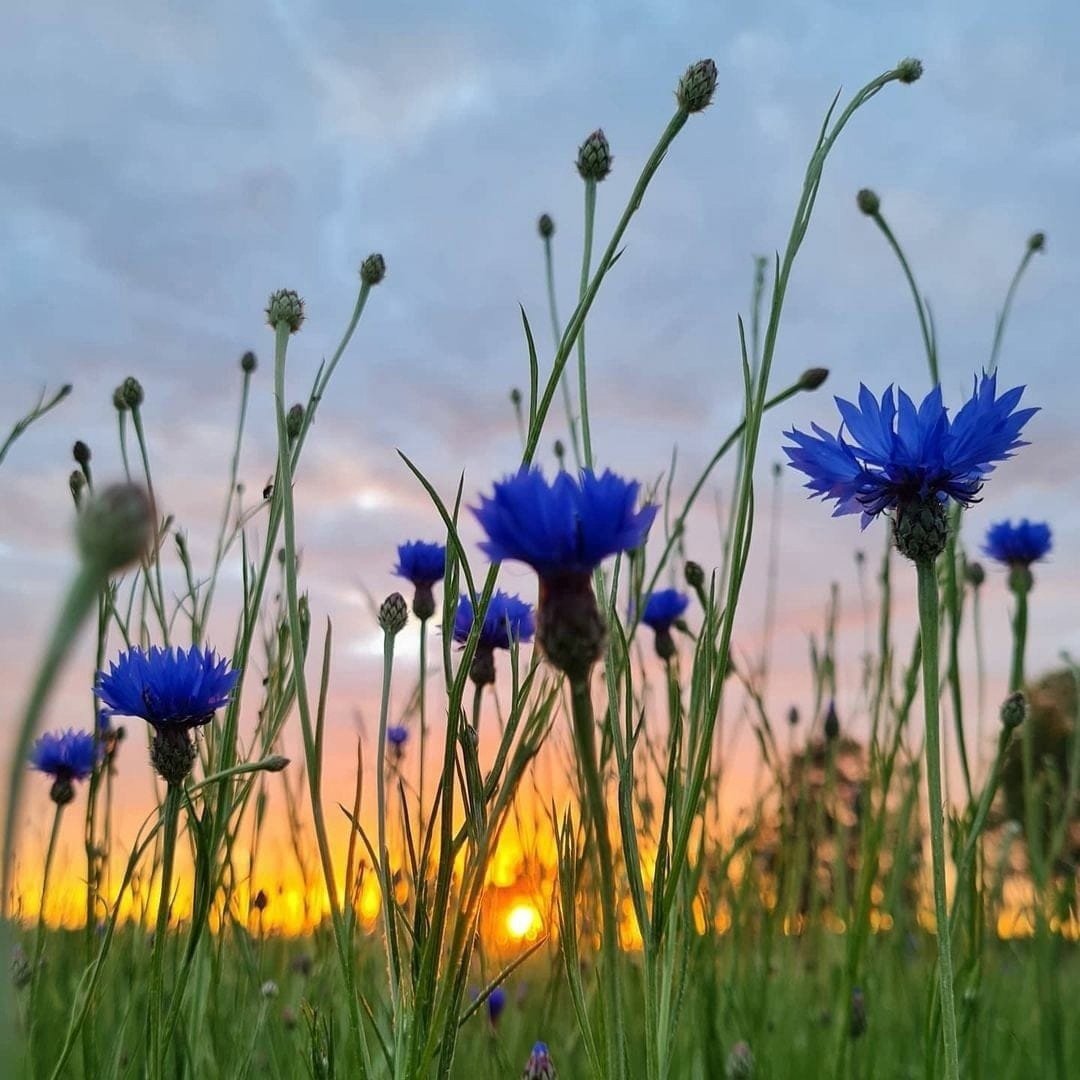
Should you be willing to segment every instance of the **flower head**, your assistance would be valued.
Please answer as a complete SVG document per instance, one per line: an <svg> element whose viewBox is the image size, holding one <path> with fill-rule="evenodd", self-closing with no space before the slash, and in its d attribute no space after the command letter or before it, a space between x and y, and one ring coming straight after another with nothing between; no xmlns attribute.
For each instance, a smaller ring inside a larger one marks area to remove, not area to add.
<svg viewBox="0 0 1080 1080"><path fill-rule="evenodd" d="M398 546L398 563L393 572L397 576L404 578L416 586L425 585L429 587L441 580L445 575L446 547L438 542L408 541Z"/></svg>
<svg viewBox="0 0 1080 1080"><path fill-rule="evenodd" d="M398 749L402 748L407 741L409 736L407 727L400 725L391 725L387 727L386 738L391 747Z"/></svg>
<svg viewBox="0 0 1080 1080"><path fill-rule="evenodd" d="M98 672L95 690L108 716L121 715L141 717L159 730L167 728L185 730L206 724L212 719L216 711L227 704L239 677L239 671L231 670L228 658L219 658L213 649L193 646L188 650L151 646L148 651L136 646L121 654L108 673Z"/></svg>
<svg viewBox="0 0 1080 1080"><path fill-rule="evenodd" d="M606 471L599 477L590 470L583 470L578 478L563 471L549 484L540 468L532 468L495 483L492 497L482 496L480 506L473 511L489 538L479 546L493 561L514 560L529 564L541 578L588 574L609 555L639 547L644 542L658 508L649 504L636 511L639 484Z"/></svg>
<svg viewBox="0 0 1080 1080"><path fill-rule="evenodd" d="M98 751L93 733L68 730L63 732L52 732L41 735L34 744L29 755L30 765L37 770L58 779L83 781L90 776L98 760Z"/></svg>
<svg viewBox="0 0 1080 1080"><path fill-rule="evenodd" d="M1053 547L1050 526L1042 522L1032 522L1025 518L1018 523L1003 521L992 525L987 532L983 549L986 554L997 561L1011 567L1020 566L1027 567L1045 557Z"/></svg>
<svg viewBox="0 0 1080 1080"><path fill-rule="evenodd" d="M556 1080L557 1074L546 1043L539 1041L535 1043L522 1075L522 1080Z"/></svg>
<svg viewBox="0 0 1080 1080"><path fill-rule="evenodd" d="M506 1006L507 998L505 989L501 986L496 986L487 997L487 1008L489 1019L493 1025L497 1023Z"/></svg>
<svg viewBox="0 0 1080 1080"><path fill-rule="evenodd" d="M689 604L689 598L677 589L663 589L650 594L644 606L641 621L655 631L670 630L671 626L683 615Z"/></svg>
<svg viewBox="0 0 1080 1080"><path fill-rule="evenodd" d="M519 597L497 590L490 599L480 631L478 646L482 649L511 649L514 642L526 642L531 640L535 630L532 606ZM463 645L467 640L473 628L474 612L472 603L467 595L461 595L456 612L453 633L454 640Z"/></svg>

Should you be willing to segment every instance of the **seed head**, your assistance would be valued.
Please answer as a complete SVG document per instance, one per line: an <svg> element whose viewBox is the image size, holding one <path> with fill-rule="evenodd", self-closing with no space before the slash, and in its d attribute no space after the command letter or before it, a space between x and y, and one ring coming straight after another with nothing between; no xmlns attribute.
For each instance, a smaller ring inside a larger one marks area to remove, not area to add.
<svg viewBox="0 0 1080 1080"><path fill-rule="evenodd" d="M387 634L396 635L406 626L408 618L408 605L403 595L398 592L393 592L383 601L379 609L378 620L380 626Z"/></svg>
<svg viewBox="0 0 1080 1080"><path fill-rule="evenodd" d="M1039 231L1032 234L1028 240L1028 247L1031 252L1039 252L1045 249L1046 240L1046 236L1044 232Z"/></svg>
<svg viewBox="0 0 1080 1080"><path fill-rule="evenodd" d="M257 359L256 354L252 351L248 350L242 356L240 362L241 369L244 373L249 374L253 373L257 367Z"/></svg>
<svg viewBox="0 0 1080 1080"><path fill-rule="evenodd" d="M74 460L81 466L87 466L91 459L91 452L89 446L80 439L74 443L72 452Z"/></svg>
<svg viewBox="0 0 1080 1080"><path fill-rule="evenodd" d="M362 283L369 286L374 286L383 281L386 273L386 267L384 257L378 253L372 253L363 260L360 269L360 275Z"/></svg>
<svg viewBox="0 0 1080 1080"><path fill-rule="evenodd" d="M829 369L818 367L813 367L804 371L800 377L799 382L800 389L806 391L812 391L817 389L824 384L828 377L829 373Z"/></svg>
<svg viewBox="0 0 1080 1080"><path fill-rule="evenodd" d="M878 215L880 208L880 198L872 189L864 188L858 191L856 198L856 202L860 211L866 215L872 217Z"/></svg>
<svg viewBox="0 0 1080 1080"><path fill-rule="evenodd" d="M152 540L154 512L152 504L146 491L137 485L124 483L109 486L94 495L79 514L76 526L77 544L83 560L106 574L119 570L140 558L147 550Z"/></svg>
<svg viewBox="0 0 1080 1080"><path fill-rule="evenodd" d="M268 323L272 328L276 329L279 323L283 323L289 328L290 334L298 331L305 319L304 302L296 291L288 289L280 289L271 294L265 311Z"/></svg>
<svg viewBox="0 0 1080 1080"><path fill-rule="evenodd" d="M704 110L711 102L715 91L717 79L717 68L713 59L704 59L691 65L679 80L676 95L679 106L687 113L695 113Z"/></svg>
<svg viewBox="0 0 1080 1080"><path fill-rule="evenodd" d="M905 84L911 84L917 81L923 75L923 66L921 61L915 58L908 57L899 62L896 69L899 77L899 81Z"/></svg>
<svg viewBox="0 0 1080 1080"><path fill-rule="evenodd" d="M125 403L130 409L135 409L141 406L144 400L144 392L140 382L135 377L129 376L124 381L120 388Z"/></svg>
<svg viewBox="0 0 1080 1080"><path fill-rule="evenodd" d="M607 139L602 129L597 129L578 147L577 168L582 180L600 182L608 176L611 170L613 159Z"/></svg>
<svg viewBox="0 0 1080 1080"><path fill-rule="evenodd" d="M555 223L549 214L545 213L540 215L537 224L539 234L542 238L547 239L551 237L555 231Z"/></svg>
<svg viewBox="0 0 1080 1080"><path fill-rule="evenodd" d="M1025 695L1021 692L1016 692L1009 695L1003 703L1000 712L1001 721L1004 728L1008 730L1012 730L1019 726L1025 719L1027 714L1027 703Z"/></svg>

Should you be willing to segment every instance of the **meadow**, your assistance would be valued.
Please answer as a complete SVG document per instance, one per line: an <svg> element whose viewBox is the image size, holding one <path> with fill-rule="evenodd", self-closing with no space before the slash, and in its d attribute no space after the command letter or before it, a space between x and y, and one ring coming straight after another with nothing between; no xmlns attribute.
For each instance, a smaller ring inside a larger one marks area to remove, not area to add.
<svg viewBox="0 0 1080 1080"><path fill-rule="evenodd" d="M236 363L237 422L231 446L196 467L224 479L218 533L194 545L155 480L156 435L142 414L152 384L130 376L112 395L124 478L107 484L95 472L96 448L75 442L70 485L78 565L26 687L4 784L2 1070L9 1077L499 1077L503 1078L1070 1077L1080 1073L1076 885L1080 838L1080 669L1066 654L1052 673L1026 670L1029 605L1037 615L1037 565L1053 548L1046 523L1001 521L985 537L964 531L964 510L994 497L995 470L1023 470L1028 420L1054 403L1049 387L1023 387L1006 360L1008 317L1046 236L1032 233L994 322L991 349L964 400L943 393L934 314L876 193L860 190L854 206L898 260L894 286L909 290L923 348L909 386L832 386L825 368L810 368L784 384L773 370L789 287L836 141L856 137L878 94L917 93L922 64L910 58L829 106L809 146L789 234L774 258L757 260L750 309L734 323L742 419L688 481L673 457L648 477L629 477L592 442L586 321L610 271L635 273L628 240L670 146L708 121L718 73L711 59L693 63L675 85L674 107L610 236L597 235L596 204L613 157L600 129L577 148L584 220L576 305L564 321L556 307L557 222L537 219L549 311L521 313L521 361L506 389L521 441L520 457L440 491L404 452L401 470L430 503L433 531L387 551L402 589L371 604L384 662L376 723L347 748L326 741L335 623L305 592L305 518L296 511L321 405L363 334L363 313L393 286L393 253L367 255L340 341L300 400L288 361L307 324L304 298L284 287L267 298L265 349ZM781 452L822 512L847 516L853 545L876 518L881 548L856 557L867 632L857 712L839 715L836 592L819 612L798 703L778 715L770 703L770 623L783 603L774 575L748 576L751 551L770 543ZM987 700L981 596L994 587L1011 592L1009 696ZM277 439L275 473L258 489L243 466L247 417L273 402ZM49 708L58 681L86 637L96 642L82 725ZM701 565L686 522L723 475L719 563ZM25 429L55 422L71 404L68 387L41 397L0 448L0 483ZM152 773L157 802L137 830L120 826L115 807L123 784ZM61 881L54 864L61 823L76 820L83 843L79 872ZM767 611L765 639L752 653L739 646L739 614L749 594ZM48 789L47 844L33 852L24 810L29 787ZM536 573L536 603L500 589L500 566L515 562ZM804 420L806 399L826 386L838 396L831 430ZM762 419L775 410L786 419L783 448L762 445ZM418 663L395 650L405 626L419 626ZM329 758L348 760L350 790L325 782ZM898 596L918 606L916 631L897 630ZM288 839L289 871L266 851L273 828ZM733 814L730 788L750 793ZM753 755L731 753L741 734Z"/></svg>

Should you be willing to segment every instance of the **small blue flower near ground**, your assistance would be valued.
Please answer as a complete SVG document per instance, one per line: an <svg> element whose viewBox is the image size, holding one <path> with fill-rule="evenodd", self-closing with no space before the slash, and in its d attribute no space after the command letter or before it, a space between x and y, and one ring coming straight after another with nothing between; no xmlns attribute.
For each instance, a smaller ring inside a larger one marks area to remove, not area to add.
<svg viewBox="0 0 1080 1080"><path fill-rule="evenodd" d="M408 541L398 546L398 563L394 570L394 574L411 582L414 587L413 612L423 621L431 617L435 610L433 586L444 578L446 565L446 547L438 542Z"/></svg>
<svg viewBox="0 0 1080 1080"><path fill-rule="evenodd" d="M546 1043L539 1041L535 1043L522 1075L522 1080L556 1080L557 1074Z"/></svg>
<svg viewBox="0 0 1080 1080"><path fill-rule="evenodd" d="M586 469L576 477L562 471L550 484L539 468L531 468L495 483L492 496L483 496L473 511L488 537L480 546L493 561L514 560L533 567L539 577L539 598L535 637L550 662L575 682L584 681L603 651L606 628L593 592L590 575L606 557L643 546L658 509L651 504L637 509L640 485L607 471L600 476Z"/></svg>
<svg viewBox="0 0 1080 1080"><path fill-rule="evenodd" d="M527 642L532 639L535 629L532 605L516 596L497 590L490 599L479 635L478 647L489 649L511 649L514 642ZM472 603L468 596L461 595L456 612L453 633L454 640L462 644L467 641L473 628L474 612Z"/></svg>
<svg viewBox="0 0 1080 1080"><path fill-rule="evenodd" d="M495 1026L505 1008L507 1000L506 990L501 986L494 988L488 996L486 1004L490 1022Z"/></svg>
<svg viewBox="0 0 1080 1080"><path fill-rule="evenodd" d="M1045 557L1052 549L1052 536L1050 526L1044 522L1032 522L1025 518L1018 523L1004 521L991 525L987 532L983 549L984 553L1008 567L1022 566L1027 567Z"/></svg>
<svg viewBox="0 0 1080 1080"><path fill-rule="evenodd" d="M652 592L646 601L642 612L641 621L655 632L655 646L657 654L666 661L671 659L677 651L671 632L672 627L683 615L690 603L687 595L673 588Z"/></svg>
<svg viewBox="0 0 1080 1080"><path fill-rule="evenodd" d="M400 725L388 725L386 735L387 742L394 748L399 749L403 747L408 740L409 734L407 727Z"/></svg>
<svg viewBox="0 0 1080 1080"><path fill-rule="evenodd" d="M74 797L74 782L87 779L93 772L99 759L99 748L92 733L68 730L63 732L45 733L36 740L29 754L29 762L31 767L52 777L54 782L49 796L59 806L67 805Z"/></svg>
<svg viewBox="0 0 1080 1080"><path fill-rule="evenodd" d="M947 531L946 505L949 500L965 507L975 502L986 479L997 463L1006 460L1022 445L1020 433L1037 408L1017 409L1024 387L1016 387L998 396L996 373L978 378L972 396L950 420L939 386L929 392L918 407L906 393L887 388L879 402L865 386L861 386L858 405L836 398L843 424L835 437L814 423L812 436L795 429L784 433L795 445L783 447L792 467L806 474L812 496L836 501L834 516L861 513L863 527L882 513L892 513L898 548L912 559L931 558L943 549ZM853 441L844 439L844 428Z"/></svg>
<svg viewBox="0 0 1080 1080"><path fill-rule="evenodd" d="M640 484L625 480L608 470L598 477L591 470L583 470L578 477L562 471L550 484L539 467L522 471L495 484L492 497L482 496L480 506L472 510L489 537L480 546L493 561L516 560L530 565L541 578L591 573L606 557L642 546L658 509L654 505L636 508Z"/></svg>

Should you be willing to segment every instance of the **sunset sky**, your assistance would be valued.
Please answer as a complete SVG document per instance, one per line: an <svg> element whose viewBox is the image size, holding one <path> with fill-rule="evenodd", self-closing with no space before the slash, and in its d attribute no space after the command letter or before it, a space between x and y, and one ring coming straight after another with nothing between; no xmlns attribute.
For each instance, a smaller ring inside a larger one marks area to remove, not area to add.
<svg viewBox="0 0 1080 1080"><path fill-rule="evenodd" d="M187 531L197 565L207 568L224 493L244 349L260 355L240 476L254 494L273 467L272 338L261 313L271 289L292 286L307 299L308 321L290 349L290 398L305 397L318 361L333 350L352 308L361 258L381 250L388 267L318 416L297 482L304 581L317 620L333 616L336 639L329 798L348 800L357 721L370 731L382 646L367 601L393 589L394 545L406 537L440 538L438 518L394 451L402 448L448 497L463 470L468 501L517 464L520 447L508 393L529 378L518 305L526 307L547 364L552 352L537 214L554 216L560 314L572 311L580 258L582 185L572 165L579 142L602 125L614 150L614 172L599 188L597 239L605 243L647 155L672 113L675 81L690 61L712 55L720 71L714 106L689 122L657 174L589 323L590 402L598 464L653 483L678 447L677 497L740 417L737 314L748 315L753 256L783 248L816 129L838 86L848 94L907 54L923 59L926 75L915 87L891 86L854 119L832 156L792 284L775 360L776 390L813 365L832 369L826 389L793 400L767 418L761 443L758 546L744 592L737 648L758 652L764 600L770 472L789 424L837 426L831 396L898 382L919 397L929 388L917 325L900 269L853 196L873 186L934 308L946 401L959 406L989 352L995 314L1030 233L1045 229L1049 241L1024 280L1002 354L1001 380L1028 384L1026 403L1044 406L1027 430L1033 445L998 471L963 526L973 546L991 521L1025 515L1051 521L1056 551L1037 572L1028 660L1033 673L1080 649L1075 562L1080 553L1077 325L1080 261L1077 11L1068 3L911 3L889 16L848 3L769 3L735 13L696 3L570 4L80 4L46 1L7 12L0 95L2 317L8 338L0 374L0 422L6 431L45 388L73 382L74 395L19 442L0 469L0 601L3 607L0 709L11 729L71 568L70 444L87 440L101 481L120 474L112 390L128 374L141 379L158 499ZM808 701L807 634L819 630L831 580L841 583L840 710L855 708L864 628L853 555L861 547L874 568L885 537L804 500L797 475L784 471L772 706ZM992 702L1007 678L1009 604L1001 572L991 572L984 595ZM92 658L87 634L48 715L50 727L89 723ZM728 498L731 471L719 471L690 527L687 551L708 567L719 561L715 497ZM133 821L151 792L137 741L125 748L122 803ZM403 704L415 672L415 633L404 635L397 695ZM914 609L913 573L897 568L902 643ZM230 641L235 587L220 593L215 642ZM43 783L31 777L30 833L44 833ZM508 565L499 583L534 597L532 574ZM556 410L543 460L564 424Z"/></svg>

